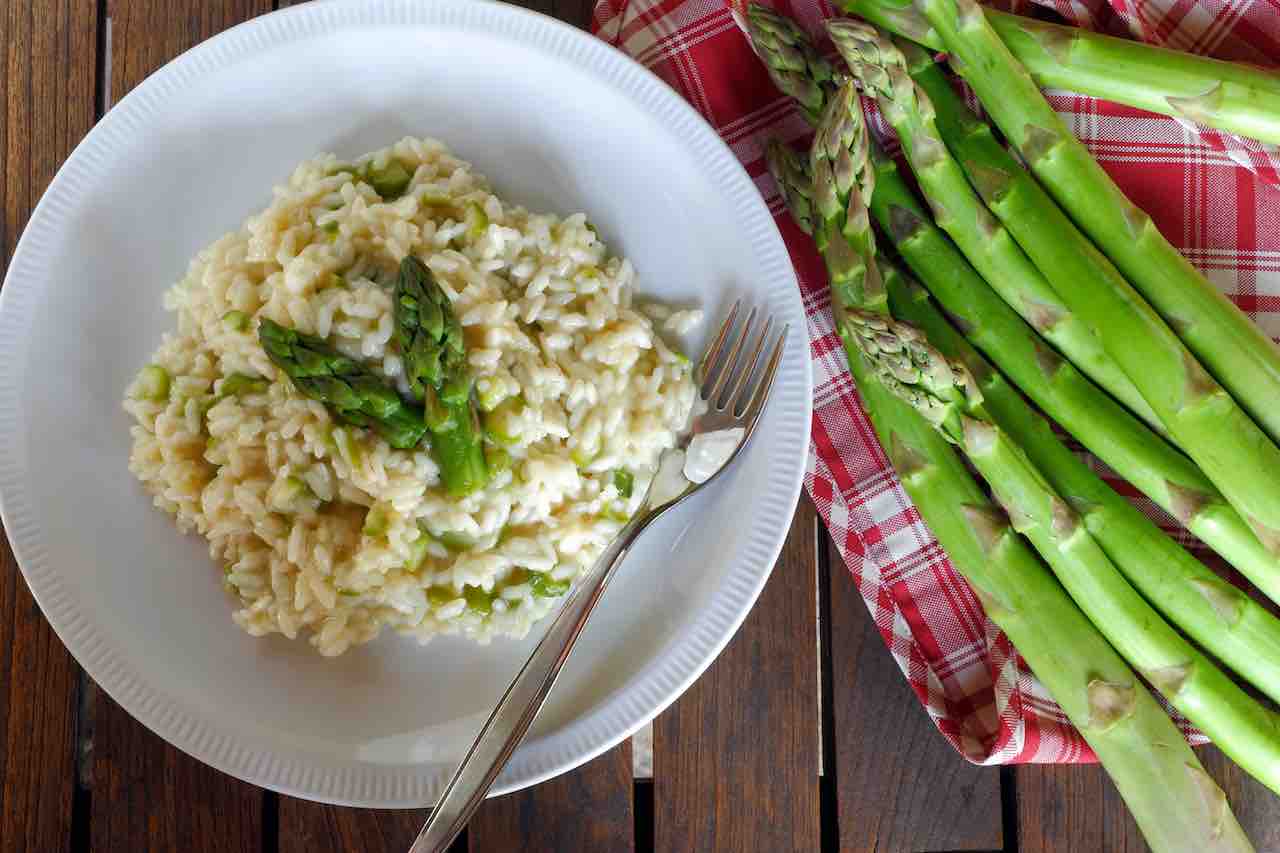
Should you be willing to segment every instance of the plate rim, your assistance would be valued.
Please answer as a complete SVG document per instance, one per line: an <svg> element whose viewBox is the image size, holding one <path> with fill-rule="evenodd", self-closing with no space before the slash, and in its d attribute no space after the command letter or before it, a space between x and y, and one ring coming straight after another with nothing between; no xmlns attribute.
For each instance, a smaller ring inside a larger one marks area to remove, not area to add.
<svg viewBox="0 0 1280 853"><path fill-rule="evenodd" d="M24 494L25 421L20 415L19 381L27 364L27 322L48 280L26 274L44 271L46 233L59 231L73 199L83 198L86 175L108 167L103 152L112 150L112 139L138 131L163 101L210 73L279 46L352 27L397 24L443 28L450 25L520 41L527 47L561 59L579 59L588 73L667 126L676 125L698 164L714 168L713 183L727 194L753 228L748 240L758 253L761 278L790 286L788 360L799 361L800 411L784 412L778 426L796 420L795 445L782 449L796 455L795 468L774 484L774 465L766 470L771 502L791 520L805 477L812 413L812 370L803 307L794 268L771 213L738 158L703 117L653 72L597 37L548 15L493 0L333 0L276 10L227 29L170 60L112 106L71 151L33 209L17 243L0 292L0 516L18 566L46 621L79 665L128 714L177 749L226 774L277 792L327 804L380 808L423 807L434 796L408 795L403 779L391 791L384 777L404 765L363 764L334 759L325 770L291 765L312 763L256 742L246 749L244 734L218 726L165 696L162 687L148 683L79 611L59 572L46 561L40 526ZM530 747L548 750L545 742L524 743L491 793L492 797L539 783L582 765L617 745L665 710L699 678L735 636L772 573L790 528L790 522L734 564L706 610L686 628L686 636L702 647L673 654L693 663L650 660L625 688L610 694L543 741L561 740L561 757L511 777L513 769L530 762ZM635 715L613 705L644 690L662 695ZM603 737L585 729L603 715L632 717ZM724 598L747 564L764 562L728 602ZM678 678L660 678L672 668L680 670ZM709 643L697 638L709 630L715 635Z"/></svg>

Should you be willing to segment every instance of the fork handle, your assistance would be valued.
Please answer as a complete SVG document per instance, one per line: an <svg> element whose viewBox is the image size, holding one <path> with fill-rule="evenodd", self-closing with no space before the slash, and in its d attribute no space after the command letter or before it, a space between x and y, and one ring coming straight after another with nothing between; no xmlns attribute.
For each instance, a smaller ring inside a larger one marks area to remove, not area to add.
<svg viewBox="0 0 1280 853"><path fill-rule="evenodd" d="M515 678L482 728L409 851L413 853L443 853L465 826L529 728L555 682L564 664L614 573L629 551L636 537L658 514L645 507L634 516L604 551L591 571L573 590L549 629Z"/></svg>

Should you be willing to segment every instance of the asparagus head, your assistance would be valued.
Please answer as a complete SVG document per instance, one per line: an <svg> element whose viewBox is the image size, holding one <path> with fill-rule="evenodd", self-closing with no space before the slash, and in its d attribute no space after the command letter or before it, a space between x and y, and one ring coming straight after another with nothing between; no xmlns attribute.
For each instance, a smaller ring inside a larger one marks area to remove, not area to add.
<svg viewBox="0 0 1280 853"><path fill-rule="evenodd" d="M834 67L820 54L804 32L791 19L757 3L748 5L747 18L748 34L754 50L764 63L774 83L780 91L796 100L810 124L818 121L827 99L836 86Z"/></svg>
<svg viewBox="0 0 1280 853"><path fill-rule="evenodd" d="M867 205L874 187L874 171L870 166L870 143L859 98L853 81L843 84L829 100L815 133L810 155L811 193L814 216L814 237L827 266L838 321L844 311L855 308L885 312L886 296L877 266L871 260L875 246Z"/></svg>
<svg viewBox="0 0 1280 853"><path fill-rule="evenodd" d="M433 456L439 467L442 481L451 494L463 496L481 487L490 479L485 461L482 434L474 404L471 398L472 382L467 367L462 328L453 311L449 297L434 279L427 267L414 255L406 255L401 262L394 298L395 339L400 348L411 395L425 403L424 418L433 435Z"/></svg>
<svg viewBox="0 0 1280 853"><path fill-rule="evenodd" d="M440 399L446 403L456 403L466 399L470 392L470 379L467 372L462 328L454 314L449 298L435 281L429 269L416 257L410 254L401 261L394 302L395 337L401 351L406 378L414 397L424 399L427 388L438 388Z"/></svg>
<svg viewBox="0 0 1280 853"><path fill-rule="evenodd" d="M376 431L393 447L404 450L415 447L427 432L421 414L403 402L393 389L387 386L383 380L356 361L342 354L318 337L301 333L264 318L259 323L259 339L270 360L287 375L301 393L325 403L331 413L339 420Z"/></svg>

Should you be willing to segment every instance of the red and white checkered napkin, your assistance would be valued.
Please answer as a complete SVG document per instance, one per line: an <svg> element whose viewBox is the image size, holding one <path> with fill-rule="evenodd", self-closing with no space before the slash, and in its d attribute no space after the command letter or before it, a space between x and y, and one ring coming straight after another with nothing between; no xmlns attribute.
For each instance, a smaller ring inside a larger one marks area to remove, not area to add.
<svg viewBox="0 0 1280 853"><path fill-rule="evenodd" d="M1092 761L1093 754L978 603L920 519L881 450L856 395L830 317L824 270L810 242L790 221L762 160L763 142L772 135L796 143L805 141L809 129L772 85L752 51L727 0L599 0L593 24L596 34L651 68L695 106L731 146L770 203L795 263L807 312L815 381L813 437L805 483L894 657L941 732L969 760L980 763ZM1149 212L1166 235L1215 283L1274 336L1280 336L1280 152L1252 141L1090 98L1055 94L1052 101L1132 200ZM1123 0L1044 0L1076 23L1188 50L1263 64L1280 61L1280 4L1275 0ZM816 35L831 12L829 0L775 0ZM1136 502L1172 532L1177 525L1140 496ZM1130 497L1134 490L1112 478L1111 482Z"/></svg>

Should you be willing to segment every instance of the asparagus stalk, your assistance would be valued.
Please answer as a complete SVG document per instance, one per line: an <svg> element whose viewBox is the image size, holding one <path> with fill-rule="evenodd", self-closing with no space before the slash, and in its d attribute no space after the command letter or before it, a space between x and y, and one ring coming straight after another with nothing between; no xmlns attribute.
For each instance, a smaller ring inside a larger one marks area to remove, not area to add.
<svg viewBox="0 0 1280 853"><path fill-rule="evenodd" d="M857 345L889 390L912 405L949 440L960 446L1004 506L1016 530L1029 539L1079 606L1110 642L1167 699L1215 741L1230 758L1272 790L1280 794L1280 732L1275 715L1255 701L1170 626L1127 583L1068 502L1058 494L1013 439L990 419L965 367L942 356L919 330L881 315L859 312L852 315Z"/></svg>
<svg viewBox="0 0 1280 853"><path fill-rule="evenodd" d="M434 280L428 268L414 255L406 255L401 262L394 298L395 337L400 349L406 377L412 396L425 403L424 419L433 434L432 453L440 468L442 482L449 493L462 496L484 486L489 476L485 463L482 432L471 394L472 382L467 369L462 329L453 312L449 298Z"/></svg>
<svg viewBox="0 0 1280 853"><path fill-rule="evenodd" d="M263 317L258 328L259 339L270 360L286 374L301 393L325 403L332 415L341 421L373 430L386 439L393 448L407 449L417 446L427 432L420 412L404 403L392 388L388 387L382 379L354 360L342 354L317 337L300 333Z"/></svg>
<svg viewBox="0 0 1280 853"><path fill-rule="evenodd" d="M985 17L1013 56L1023 64L1039 87L1069 90L1280 145L1280 76L1276 71L1194 55L985 8ZM843 0L843 8L885 29L937 51L947 50L943 40L911 2L887 0Z"/></svg>
<svg viewBox="0 0 1280 853"><path fill-rule="evenodd" d="M1005 228L995 221L970 188L961 169L947 157L930 121L928 106L918 103L915 86L900 68L890 68L866 41L867 24L846 20L828 21L828 30L853 74L870 96L875 97L885 117L900 135L905 153L934 211L938 224L953 238L980 273L1018 313L1087 375L1158 430L1161 421L1089 329L1067 306Z"/></svg>
<svg viewBox="0 0 1280 853"><path fill-rule="evenodd" d="M877 177L871 206L875 219L890 237L899 253L974 345L984 352L1031 400L1099 458L1236 567L1267 596L1280 603L1280 562L1259 540L1250 527L1192 462L1156 435L1049 348L988 286L943 233L933 224L891 159L880 154L874 160Z"/></svg>
<svg viewBox="0 0 1280 853"><path fill-rule="evenodd" d="M965 163L989 207L1051 279L1067 307L1076 313L1133 381L1178 443L1244 518L1267 550L1280 557L1280 487L1273 483L1269 472L1280 470L1280 451L1226 392L1210 377L1177 337L1021 168L996 143L966 144L965 154L985 159ZM951 215L953 207L977 201L960 167L940 139L930 99L908 75L903 54L874 28L862 22L840 21L829 26L856 74L876 88L891 123L898 129L921 185L943 217Z"/></svg>
<svg viewBox="0 0 1280 853"><path fill-rule="evenodd" d="M746 20L750 40L778 89L796 100L810 124L817 121L828 98L836 87L834 67L818 52L806 35L793 20L755 2L748 5Z"/></svg>
<svg viewBox="0 0 1280 853"><path fill-rule="evenodd" d="M1154 341L1158 351L1143 354L1164 363L1144 366L1143 374L1164 384L1164 395L1180 406L1186 381L1198 387L1204 371L1186 361L1187 348L1238 401L1239 406L1221 405L1223 419L1240 425L1242 433L1224 424L1219 434L1236 435L1235 445L1257 444L1259 436L1229 409L1245 409L1272 440L1280 440L1280 348L1195 269L1161 234L1147 215L1132 204L1066 126L989 25L975 0L921 0L920 7L953 56L953 60L1006 136L1052 196L1177 333L1178 343L1169 327L1151 322L1153 313L1142 301L1122 321L1129 331ZM1280 507L1273 492L1265 515L1260 493L1240 502L1269 536L1276 536ZM1081 288L1098 314L1110 316L1120 302L1133 303L1133 288L1124 287L1104 301L1096 287ZM1213 390L1188 387L1185 408L1199 412L1212 407ZM1252 472L1274 471L1275 457L1269 465L1252 465ZM1280 457L1280 451L1254 455L1254 464L1264 455ZM1136 357L1142 348L1128 345L1127 352ZM1157 413L1162 408L1145 393Z"/></svg>
<svg viewBox="0 0 1280 853"><path fill-rule="evenodd" d="M839 326L848 353L851 372L881 443L892 460L921 516L984 604L987 615L1002 628L1089 743L1111 776L1155 851L1196 850L1243 851L1252 850L1221 792L1163 711L1101 635L1063 591L980 488L943 438L906 404L890 395L853 347L848 323ZM847 230L839 213L819 224L831 234ZM832 291L838 317L857 307L840 303L840 294ZM802 185L791 199L806 196ZM871 267L875 261L868 255L863 264ZM871 245L869 236L858 245Z"/></svg>

